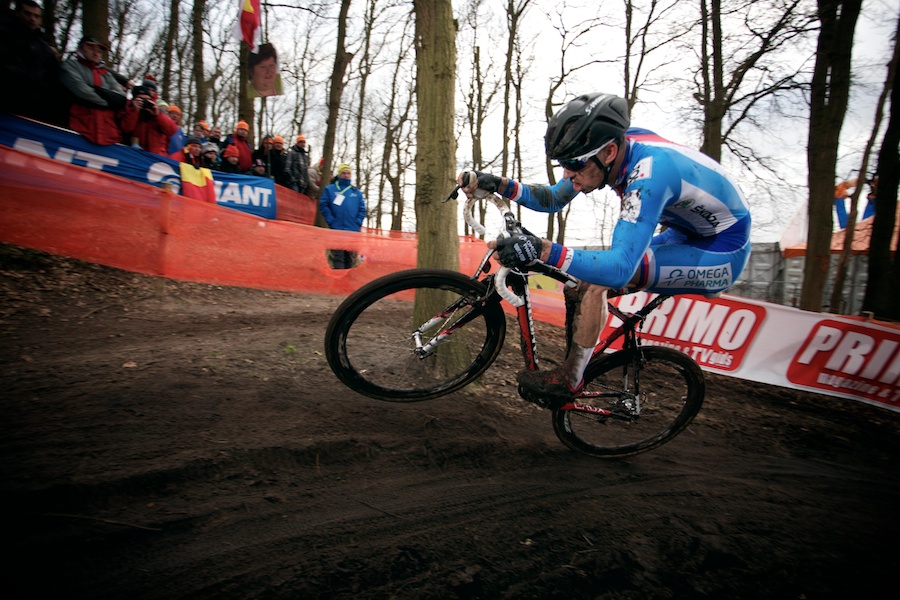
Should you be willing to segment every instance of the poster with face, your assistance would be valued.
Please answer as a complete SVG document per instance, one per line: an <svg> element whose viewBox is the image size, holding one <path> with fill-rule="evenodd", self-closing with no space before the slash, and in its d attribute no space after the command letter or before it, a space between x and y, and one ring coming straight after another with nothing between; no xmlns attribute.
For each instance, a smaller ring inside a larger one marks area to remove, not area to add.
<svg viewBox="0 0 900 600"><path fill-rule="evenodd" d="M248 97L253 98L274 96L283 94L282 82L280 77L277 53L273 44L268 42L260 45L258 53L250 53L248 58L249 78L247 85Z"/></svg>

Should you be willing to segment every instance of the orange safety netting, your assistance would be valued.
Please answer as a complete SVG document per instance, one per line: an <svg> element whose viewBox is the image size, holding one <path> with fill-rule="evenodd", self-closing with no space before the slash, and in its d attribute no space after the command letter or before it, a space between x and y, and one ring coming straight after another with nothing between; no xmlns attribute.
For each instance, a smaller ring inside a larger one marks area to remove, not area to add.
<svg viewBox="0 0 900 600"><path fill-rule="evenodd" d="M359 233L335 231L284 220L268 220L103 173L0 146L0 241L140 273L202 283L343 296L380 276L416 266L417 238L411 233L368 231ZM561 294L556 290L536 290L535 318L559 324L565 320ZM473 273L485 253L484 241L461 236L459 254L461 272ZM358 267L345 270L330 269L326 250L337 248L357 252L363 261ZM288 218L310 222L310 203L286 202L291 207Z"/></svg>

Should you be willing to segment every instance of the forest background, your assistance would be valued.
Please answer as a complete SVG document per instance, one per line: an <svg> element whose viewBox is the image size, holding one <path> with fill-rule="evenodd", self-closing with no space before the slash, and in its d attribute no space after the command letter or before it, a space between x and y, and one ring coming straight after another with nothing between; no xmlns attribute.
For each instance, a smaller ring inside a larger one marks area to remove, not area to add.
<svg viewBox="0 0 900 600"><path fill-rule="evenodd" d="M780 241L792 222L804 222L810 195L808 146L817 58L822 56L824 12L834 9L839 17L859 11L859 19L830 39L831 46L852 55L847 109L843 111L830 189L837 180L858 175L867 143L872 147L867 175L875 172L885 121L875 126L875 116L884 101L886 68L894 50L900 4L895 0L835 2L823 0L681 1L673 0L457 0L451 3L455 32L455 94L453 108L456 170L476 168L531 182L554 181L561 174L543 156L543 134L548 117L564 102L585 91L608 91L628 98L634 125L646 127L675 142L702 149L737 175L751 203L754 217L753 242ZM419 107L417 96L417 13L430 3L395 0L358 0L262 2L262 39L276 44L285 95L247 102L240 93L242 46L231 34L243 1L51 0L45 3L45 25L59 47L71 51L82 30L89 34L88 10L106 4L110 65L137 82L148 72L160 79L163 100L183 107L186 125L201 118L229 132L238 119L251 117L254 134L306 135L314 158L327 154L329 166L344 161L354 166L354 180L368 199L370 227L414 231L418 220L409 200L416 194ZM618 202L610 191L598 191L555 217L524 213L522 220L533 231L572 245L606 245L618 214Z"/></svg>

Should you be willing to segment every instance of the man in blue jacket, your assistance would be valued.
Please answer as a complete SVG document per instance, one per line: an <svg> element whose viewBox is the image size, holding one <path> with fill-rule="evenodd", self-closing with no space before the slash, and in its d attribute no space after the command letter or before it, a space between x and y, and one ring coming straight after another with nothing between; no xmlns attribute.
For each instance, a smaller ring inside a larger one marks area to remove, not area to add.
<svg viewBox="0 0 900 600"><path fill-rule="evenodd" d="M360 190L352 185L350 165L340 163L337 167L337 175L330 184L323 189L319 202L319 209L329 227L336 230L353 231L359 232L366 215L366 209L365 200ZM353 266L355 259L355 254L351 250L329 250L333 269L347 269Z"/></svg>

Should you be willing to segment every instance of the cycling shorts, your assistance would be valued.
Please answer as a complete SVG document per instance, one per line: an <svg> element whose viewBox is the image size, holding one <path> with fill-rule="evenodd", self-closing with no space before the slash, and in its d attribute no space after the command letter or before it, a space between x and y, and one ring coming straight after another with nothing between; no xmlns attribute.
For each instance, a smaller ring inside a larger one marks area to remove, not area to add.
<svg viewBox="0 0 900 600"><path fill-rule="evenodd" d="M711 238L691 238L670 228L664 233L654 237L643 257L635 274L637 278L636 289L663 294L696 294L711 295L723 292L732 286L744 269L749 259L751 248L749 238L742 246L736 247L725 235Z"/></svg>

